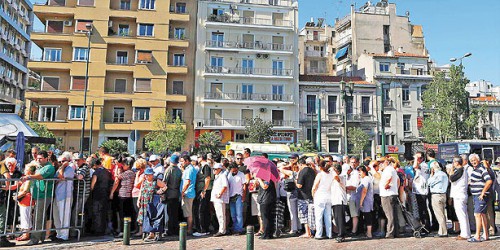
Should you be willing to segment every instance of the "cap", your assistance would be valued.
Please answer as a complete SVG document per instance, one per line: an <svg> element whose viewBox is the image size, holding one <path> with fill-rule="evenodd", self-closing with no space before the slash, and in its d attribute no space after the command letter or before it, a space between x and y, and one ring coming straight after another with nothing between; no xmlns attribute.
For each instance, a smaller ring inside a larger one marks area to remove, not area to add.
<svg viewBox="0 0 500 250"><path fill-rule="evenodd" d="M334 162L341 162L342 161L340 157L336 156L333 156L332 159Z"/></svg>
<svg viewBox="0 0 500 250"><path fill-rule="evenodd" d="M213 159L213 154L212 153L208 153L207 155L207 159Z"/></svg>
<svg viewBox="0 0 500 250"><path fill-rule="evenodd" d="M195 155L194 155L190 157L191 161L198 161L198 157Z"/></svg>
<svg viewBox="0 0 500 250"><path fill-rule="evenodd" d="M314 160L310 157L309 156L306 160L306 164L310 164L314 163Z"/></svg>
<svg viewBox="0 0 500 250"><path fill-rule="evenodd" d="M157 160L160 158L156 155L152 155L149 157L149 161L152 162Z"/></svg>
<svg viewBox="0 0 500 250"><path fill-rule="evenodd" d="M179 162L179 156L174 154L174 156L173 154L170 158L170 163L174 164L178 164Z"/></svg>
<svg viewBox="0 0 500 250"><path fill-rule="evenodd" d="M211 168L216 169L222 169L222 164L220 163L215 163L213 167Z"/></svg>
<svg viewBox="0 0 500 250"><path fill-rule="evenodd" d="M144 171L145 176L146 175L153 175L154 173L153 169L149 167Z"/></svg>
<svg viewBox="0 0 500 250"><path fill-rule="evenodd" d="M295 153L293 154L291 154L289 158L294 159L298 159L299 157L299 155Z"/></svg>
<svg viewBox="0 0 500 250"><path fill-rule="evenodd" d="M80 154L78 153L74 153L73 155L73 159L76 160L82 159L80 157Z"/></svg>

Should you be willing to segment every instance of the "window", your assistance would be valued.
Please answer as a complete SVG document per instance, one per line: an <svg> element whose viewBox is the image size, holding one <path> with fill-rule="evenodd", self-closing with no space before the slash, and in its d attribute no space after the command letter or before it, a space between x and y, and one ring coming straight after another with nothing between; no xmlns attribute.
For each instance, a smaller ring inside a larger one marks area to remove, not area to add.
<svg viewBox="0 0 500 250"><path fill-rule="evenodd" d="M152 63L153 59L152 52L150 51L143 51L139 50L141 51L137 51L137 63Z"/></svg>
<svg viewBox="0 0 500 250"><path fill-rule="evenodd" d="M384 88L384 100L386 101L390 101L391 97L390 99L390 88Z"/></svg>
<svg viewBox="0 0 500 250"><path fill-rule="evenodd" d="M346 100L346 107L347 115L352 117L353 111L353 97L348 97Z"/></svg>
<svg viewBox="0 0 500 250"><path fill-rule="evenodd" d="M176 3L175 12L178 13L186 13L186 3Z"/></svg>
<svg viewBox="0 0 500 250"><path fill-rule="evenodd" d="M222 70L223 64L223 57L216 57L212 56L211 59L211 66L214 71L219 72Z"/></svg>
<svg viewBox="0 0 500 250"><path fill-rule="evenodd" d="M283 95L284 91L283 89L283 85L272 85L272 95L273 95L272 99L275 101L282 101L283 99Z"/></svg>
<svg viewBox="0 0 500 250"><path fill-rule="evenodd" d="M134 109L134 120L139 121L148 121L150 118L150 108L136 107Z"/></svg>
<svg viewBox="0 0 500 250"><path fill-rule="evenodd" d="M253 85L251 84L242 84L242 99L245 100L250 100L252 99L253 89Z"/></svg>
<svg viewBox="0 0 500 250"><path fill-rule="evenodd" d="M411 130L411 115L403 115L403 131L406 132L410 132Z"/></svg>
<svg viewBox="0 0 500 250"><path fill-rule="evenodd" d="M59 77L42 77L42 90L45 91L55 91L59 90Z"/></svg>
<svg viewBox="0 0 500 250"><path fill-rule="evenodd" d="M116 62L116 64L120 64L124 65L128 64L128 52L126 51L117 51Z"/></svg>
<svg viewBox="0 0 500 250"><path fill-rule="evenodd" d="M83 119L85 110L83 106L70 106L69 119L74 120L81 119L79 120Z"/></svg>
<svg viewBox="0 0 500 250"><path fill-rule="evenodd" d="M383 34L385 35L389 35L390 30L390 26L388 25L383 25Z"/></svg>
<svg viewBox="0 0 500 250"><path fill-rule="evenodd" d="M406 63L397 63L397 68L398 68L401 70L401 74L404 74L405 64Z"/></svg>
<svg viewBox="0 0 500 250"><path fill-rule="evenodd" d="M327 103L327 110L328 114L336 114L337 112L337 96L328 96Z"/></svg>
<svg viewBox="0 0 500 250"><path fill-rule="evenodd" d="M172 120L174 120L175 121L178 117L181 121L183 120L182 111L184 110L180 109L172 109Z"/></svg>
<svg viewBox="0 0 500 250"><path fill-rule="evenodd" d="M362 100L362 114L370 114L370 97L367 97L363 96L361 102Z"/></svg>
<svg viewBox="0 0 500 250"><path fill-rule="evenodd" d="M119 24L118 27L118 34L116 35L121 36L129 36L129 31L130 33L129 26L128 24Z"/></svg>
<svg viewBox="0 0 500 250"><path fill-rule="evenodd" d="M248 121L253 119L253 109L242 109L241 112L242 125L248 125Z"/></svg>
<svg viewBox="0 0 500 250"><path fill-rule="evenodd" d="M140 9L149 10L154 10L155 8L155 0L140 0L140 7L139 7Z"/></svg>
<svg viewBox="0 0 500 250"><path fill-rule="evenodd" d="M72 79L72 90L84 90L85 88L85 84L86 80L85 76L73 76Z"/></svg>
<svg viewBox="0 0 500 250"><path fill-rule="evenodd" d="M64 22L62 21L47 21L46 28L46 32L49 33L63 33L64 26Z"/></svg>
<svg viewBox="0 0 500 250"><path fill-rule="evenodd" d="M421 87L417 87L417 100L420 101L421 101L422 89Z"/></svg>
<svg viewBox="0 0 500 250"><path fill-rule="evenodd" d="M124 123L125 121L125 108L119 107L114 107L113 110L113 123Z"/></svg>
<svg viewBox="0 0 500 250"><path fill-rule="evenodd" d="M45 61L54 62L61 62L61 59L62 49L56 48L45 48L43 57L44 56L43 60Z"/></svg>
<svg viewBox="0 0 500 250"><path fill-rule="evenodd" d="M272 67L273 65L273 75L284 75L284 69L283 71L284 63L285 62L281 61L273 60Z"/></svg>
<svg viewBox="0 0 500 250"><path fill-rule="evenodd" d="M135 92L151 92L151 79L136 79L135 90Z"/></svg>
<svg viewBox="0 0 500 250"><path fill-rule="evenodd" d="M224 45L224 33L216 32L212 32L211 37L212 43L211 45L215 47L223 47Z"/></svg>
<svg viewBox="0 0 500 250"><path fill-rule="evenodd" d="M306 104L306 108L307 114L316 114L316 95L307 95L306 99L307 103Z"/></svg>
<svg viewBox="0 0 500 250"><path fill-rule="evenodd" d="M78 32L88 32L89 30L88 25L92 25L92 20L77 20L76 29L75 31Z"/></svg>
<svg viewBox="0 0 500 250"><path fill-rule="evenodd" d="M314 145L316 145L317 135L317 129L313 128L313 129L308 128L306 131L306 135L307 139L308 140Z"/></svg>
<svg viewBox="0 0 500 250"><path fill-rule="evenodd" d="M78 5L81 6L94 6L94 0L78 0Z"/></svg>
<svg viewBox="0 0 500 250"><path fill-rule="evenodd" d="M242 73L245 74L253 74L254 68L254 60L248 59L243 59L242 62Z"/></svg>
<svg viewBox="0 0 500 250"><path fill-rule="evenodd" d="M272 121L274 126L284 126L284 111L282 110L272 110Z"/></svg>
<svg viewBox="0 0 500 250"><path fill-rule="evenodd" d="M87 48L77 47L75 48L74 49L74 55L73 60L76 61L86 61L88 57L88 50Z"/></svg>
<svg viewBox="0 0 500 250"><path fill-rule="evenodd" d="M183 54L174 54L174 65L172 66L185 66L185 55Z"/></svg>
<svg viewBox="0 0 500 250"><path fill-rule="evenodd" d="M403 87L402 90L402 98L403 106L409 106L410 102L410 91L409 87Z"/></svg>
<svg viewBox="0 0 500 250"><path fill-rule="evenodd" d="M328 143L328 148L329 152L334 153L339 153L339 144L340 146L339 140L329 140Z"/></svg>
<svg viewBox="0 0 500 250"><path fill-rule="evenodd" d="M172 94L177 95L183 95L183 81L173 81L172 88Z"/></svg>
<svg viewBox="0 0 500 250"><path fill-rule="evenodd" d="M391 115L389 114L384 114L383 126L384 125L386 127L390 127L391 125Z"/></svg>
<svg viewBox="0 0 500 250"><path fill-rule="evenodd" d="M179 39L181 40L185 39L185 28L175 28L174 31L174 37L175 39Z"/></svg>
<svg viewBox="0 0 500 250"><path fill-rule="evenodd" d="M126 91L126 79L115 79L114 92L119 93L125 93Z"/></svg>
<svg viewBox="0 0 500 250"><path fill-rule="evenodd" d="M39 114L38 121L45 122L51 122L56 121L58 107L56 106L40 106L39 109Z"/></svg>
<svg viewBox="0 0 500 250"><path fill-rule="evenodd" d="M488 111L488 120L489 122L493 122L493 111Z"/></svg>
<svg viewBox="0 0 500 250"><path fill-rule="evenodd" d="M224 14L224 9L220 9L214 8L213 10L212 8L212 13L213 15L220 16Z"/></svg>
<svg viewBox="0 0 500 250"><path fill-rule="evenodd" d="M389 72L389 70L390 64L388 63L380 63L379 66L380 72Z"/></svg>
<svg viewBox="0 0 500 250"><path fill-rule="evenodd" d="M120 10L130 10L131 8L131 4L130 0L121 0L120 3Z"/></svg>
<svg viewBox="0 0 500 250"><path fill-rule="evenodd" d="M139 24L139 29L138 34L139 36L143 36L152 37L154 33L153 34L154 26L153 24Z"/></svg>

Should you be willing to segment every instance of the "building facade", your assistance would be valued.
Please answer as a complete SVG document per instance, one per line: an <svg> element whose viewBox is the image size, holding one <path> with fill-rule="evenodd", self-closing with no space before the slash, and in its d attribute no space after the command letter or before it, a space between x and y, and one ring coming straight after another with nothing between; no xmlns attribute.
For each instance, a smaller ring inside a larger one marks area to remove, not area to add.
<svg viewBox="0 0 500 250"><path fill-rule="evenodd" d="M494 140L500 140L500 101L494 96L483 96L477 97L471 99L470 103L474 106L480 107L484 107L486 112L484 119L480 119L478 129L479 129L478 134L479 138L483 139Z"/></svg>
<svg viewBox="0 0 500 250"><path fill-rule="evenodd" d="M335 65L333 62L333 56L335 53L335 46L333 38L335 34L333 27L325 23L323 18L318 18L317 22L311 21L306 23L305 27L303 27L299 33L299 49L300 75L328 75L332 76L336 74Z"/></svg>
<svg viewBox="0 0 500 250"><path fill-rule="evenodd" d="M262 0L223 0L221 1L199 1L198 15L196 65L194 115L195 136L198 136L204 132L213 131L220 133L223 143L230 141L242 141L245 137L244 131L247 119L258 117L265 121L272 121L276 133L271 142L291 143L295 141L298 124L298 29L298 4L296 0L278 0L274 1Z"/></svg>
<svg viewBox="0 0 500 250"><path fill-rule="evenodd" d="M0 31L1 44L0 57L0 103L15 104L15 112L21 114L25 109L25 92L27 87L28 77L28 60L31 48L30 34L32 29L33 19L33 4L28 0L1 0L0 5L1 28Z"/></svg>
<svg viewBox="0 0 500 250"><path fill-rule="evenodd" d="M188 133L187 143L193 140L192 115L194 56L194 44L197 1L187 0L157 1L145 0L49 0L45 3L34 7L35 15L44 23L44 28L33 33L32 41L42 49L42 56L29 62L29 68L41 77L40 87L27 93L27 97L30 101L29 119L45 124L57 137L62 139L62 147L67 150L80 150L79 144L84 110L84 93L88 71L87 107L86 111L84 150L88 150L92 141L92 152L103 142L110 139L122 139L128 143L129 152L145 150L144 137L152 128L152 121L157 115L165 113L173 117L178 117L185 122ZM92 140L88 137L92 126Z"/></svg>

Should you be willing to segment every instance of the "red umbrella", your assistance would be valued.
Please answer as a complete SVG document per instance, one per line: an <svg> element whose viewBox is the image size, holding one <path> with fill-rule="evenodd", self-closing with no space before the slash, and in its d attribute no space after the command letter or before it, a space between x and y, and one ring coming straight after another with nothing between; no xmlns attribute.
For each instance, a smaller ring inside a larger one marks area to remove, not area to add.
<svg viewBox="0 0 500 250"><path fill-rule="evenodd" d="M246 159L245 159L244 163L247 167L247 168L250 172L255 174L255 176L265 181L271 181L278 182L280 179L278 170L276 166L273 162L266 158L262 156L254 156Z"/></svg>

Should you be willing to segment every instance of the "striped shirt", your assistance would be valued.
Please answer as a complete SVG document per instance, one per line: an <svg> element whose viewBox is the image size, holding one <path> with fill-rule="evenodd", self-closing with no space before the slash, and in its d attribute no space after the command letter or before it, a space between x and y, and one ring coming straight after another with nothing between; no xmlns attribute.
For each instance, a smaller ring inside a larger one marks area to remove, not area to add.
<svg viewBox="0 0 500 250"><path fill-rule="evenodd" d="M74 184L74 193L78 193L78 196L81 197L85 194L85 198L86 196L87 198L90 193L91 178L90 177L90 170L87 164L84 164L76 170L76 172ZM83 180L77 180L77 179L78 174L79 175L83 176Z"/></svg>
<svg viewBox="0 0 500 250"><path fill-rule="evenodd" d="M487 181L491 180L491 178L486 168L481 164L479 164L472 172L470 179L470 187L472 195L481 195L482 192L485 186ZM489 194L489 191L486 191L485 194Z"/></svg>
<svg viewBox="0 0 500 250"><path fill-rule="evenodd" d="M132 170L128 170L120 174L119 179L120 177L120 187L118 193L118 197L125 198L133 197L132 196L132 191L135 178L135 174Z"/></svg>

